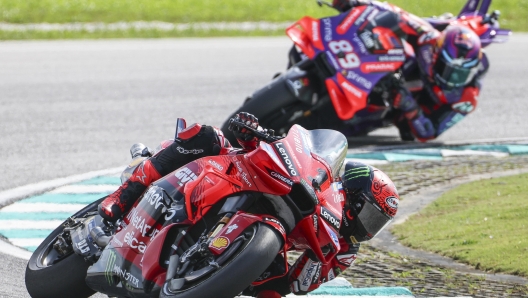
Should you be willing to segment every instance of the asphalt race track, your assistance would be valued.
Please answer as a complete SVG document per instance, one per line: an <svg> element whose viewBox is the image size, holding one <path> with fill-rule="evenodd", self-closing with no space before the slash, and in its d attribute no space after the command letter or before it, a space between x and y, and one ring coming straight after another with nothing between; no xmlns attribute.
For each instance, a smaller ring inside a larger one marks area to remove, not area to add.
<svg viewBox="0 0 528 298"><path fill-rule="evenodd" d="M268 82L275 73L284 70L290 43L286 37L275 38L154 39L148 40L54 41L0 42L0 150L2 158L2 170L0 174L0 191L42 181L98 170L121 166L129 160L128 150L133 143L138 142L154 147L163 139L173 138L176 117L185 117L190 122L199 122L219 126L231 112L237 108L245 97ZM528 102L524 90L528 82L528 34L515 34L508 43L491 45L487 50L492 67L486 78L483 91L476 111L441 137L441 141L465 141L494 138L528 137L528 124L525 120L528 109ZM25 261L0 254L0 297L27 297L24 282ZM380 145L387 140L395 140L397 133L394 128L373 133L372 142Z"/></svg>

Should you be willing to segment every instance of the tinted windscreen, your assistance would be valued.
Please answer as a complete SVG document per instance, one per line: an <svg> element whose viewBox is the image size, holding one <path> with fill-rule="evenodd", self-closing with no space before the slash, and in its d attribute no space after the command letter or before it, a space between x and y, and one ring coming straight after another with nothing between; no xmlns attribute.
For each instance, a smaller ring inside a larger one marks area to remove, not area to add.
<svg viewBox="0 0 528 298"><path fill-rule="evenodd" d="M348 147L347 139L343 134L337 131L325 129L319 129L315 130L307 131L307 142L311 152L324 159L328 164L330 166L333 177L337 177L340 169L345 159Z"/></svg>

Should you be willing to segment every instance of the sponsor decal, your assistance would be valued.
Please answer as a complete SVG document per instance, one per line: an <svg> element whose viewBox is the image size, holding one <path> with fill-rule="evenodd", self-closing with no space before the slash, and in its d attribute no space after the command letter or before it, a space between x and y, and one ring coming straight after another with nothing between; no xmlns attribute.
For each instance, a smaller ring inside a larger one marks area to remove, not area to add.
<svg viewBox="0 0 528 298"><path fill-rule="evenodd" d="M327 229L329 233L329 235L330 235L335 246L339 248L340 247L338 238L336 234L332 231Z"/></svg>
<svg viewBox="0 0 528 298"><path fill-rule="evenodd" d="M130 284L131 284L137 288L139 288L139 279L133 275L125 269L120 268L118 265L114 265L113 272L114 273L119 276Z"/></svg>
<svg viewBox="0 0 528 298"><path fill-rule="evenodd" d="M160 206L164 206L163 195L162 190L158 187L152 184L144 195L144 200L148 200L146 201L157 210ZM127 216L129 217L132 216L131 213Z"/></svg>
<svg viewBox="0 0 528 298"><path fill-rule="evenodd" d="M358 18L354 23L357 27L358 26L364 22L369 14L374 11L374 7L370 6L368 6Z"/></svg>
<svg viewBox="0 0 528 298"><path fill-rule="evenodd" d="M387 53L391 55L402 55L404 54L404 50L402 49L389 49Z"/></svg>
<svg viewBox="0 0 528 298"><path fill-rule="evenodd" d="M325 207L321 207L320 214L322 218L326 221L333 227L337 230L339 230L340 226L340 222L338 218L338 217L333 214L327 209Z"/></svg>
<svg viewBox="0 0 528 298"><path fill-rule="evenodd" d="M378 57L378 61L383 62L392 62L394 61L401 62L405 61L405 56L399 55L400 56L383 55Z"/></svg>
<svg viewBox="0 0 528 298"><path fill-rule="evenodd" d="M385 198L386 205L387 204L390 208L394 209L398 209L399 201L396 197L392 196Z"/></svg>
<svg viewBox="0 0 528 298"><path fill-rule="evenodd" d="M361 53L364 54L368 53L367 52L367 50L364 44L360 39L356 33L354 33L354 37L352 38L353 40L359 48Z"/></svg>
<svg viewBox="0 0 528 298"><path fill-rule="evenodd" d="M292 176L298 176L298 172L288 152L284 147L284 144L281 142L279 142L274 144L275 147L279 154L279 155L288 171L291 177Z"/></svg>
<svg viewBox="0 0 528 298"><path fill-rule="evenodd" d="M136 173L136 178L140 180L144 185L145 183L145 178L147 177L145 173L144 172L144 163L141 163L138 168L137 175Z"/></svg>
<svg viewBox="0 0 528 298"><path fill-rule="evenodd" d="M308 184L308 182L303 179L302 178L300 182L309 194L314 202L317 204L319 204L319 201L315 192L315 191L312 186Z"/></svg>
<svg viewBox="0 0 528 298"><path fill-rule="evenodd" d="M129 232L125 234L124 241L127 244L132 248L137 249L140 253L144 253L145 249L146 249L146 245L144 242L140 241L138 241L138 239L133 236L135 235L131 232Z"/></svg>
<svg viewBox="0 0 528 298"><path fill-rule="evenodd" d="M343 189L342 184L341 182L335 182L331 184L332 188L334 191L338 191Z"/></svg>
<svg viewBox="0 0 528 298"><path fill-rule="evenodd" d="M401 65L401 62L368 62L361 65L361 69L364 73L381 72L394 71L398 69Z"/></svg>
<svg viewBox="0 0 528 298"><path fill-rule="evenodd" d="M320 271L320 263L318 262L309 261L303 269L303 271L301 274L302 281L301 284L302 285L301 289L305 290L309 288L309 287L312 283L313 277L318 274L319 269Z"/></svg>
<svg viewBox="0 0 528 298"><path fill-rule="evenodd" d="M375 46L375 42L370 31L365 31L359 35L364 44L367 48L374 48Z"/></svg>
<svg viewBox="0 0 528 298"><path fill-rule="evenodd" d="M129 223L141 232L142 236L145 237L148 230L149 231L151 227L151 226L145 223L145 218L139 216L137 211L134 207L134 210L131 211L127 217L129 219Z"/></svg>
<svg viewBox="0 0 528 298"><path fill-rule="evenodd" d="M210 247L215 249L220 250L226 247L230 244L230 240L227 238L223 236L221 236L214 239L209 246Z"/></svg>
<svg viewBox="0 0 528 298"><path fill-rule="evenodd" d="M241 161L237 160L236 159L235 164L238 170L243 181L250 187L252 186L252 185L247 176L247 173L244 172L241 165Z"/></svg>
<svg viewBox="0 0 528 298"><path fill-rule="evenodd" d="M370 90L372 87L372 83L367 79L357 73L353 71L348 71L346 78L353 81L364 88Z"/></svg>
<svg viewBox="0 0 528 298"><path fill-rule="evenodd" d="M210 164L220 171L223 171L224 168L219 164L215 161L210 159L208 162L210 163L208 164Z"/></svg>
<svg viewBox="0 0 528 298"><path fill-rule="evenodd" d="M357 259L357 255L355 254L346 254L342 255L337 255L336 257L338 261L339 262L347 266L349 266Z"/></svg>
<svg viewBox="0 0 528 298"><path fill-rule="evenodd" d="M370 168L366 166L364 167L359 167L347 170L344 175L345 180L349 180L354 179L361 177L370 177Z"/></svg>
<svg viewBox="0 0 528 298"><path fill-rule="evenodd" d="M268 170L271 177L272 176L274 178L287 184L290 186L294 185L293 184L293 181L278 173L274 171Z"/></svg>
<svg viewBox="0 0 528 298"><path fill-rule="evenodd" d="M90 251L90 247L88 245L85 238L83 240L75 244L82 254L84 254Z"/></svg>
<svg viewBox="0 0 528 298"><path fill-rule="evenodd" d="M186 167L184 167L176 172L174 175L180 180L178 184L182 185L187 182L196 180L198 178L197 175L188 168Z"/></svg>
<svg viewBox="0 0 528 298"><path fill-rule="evenodd" d="M312 38L314 42L319 41L319 26L318 22L314 21L312 23Z"/></svg>
<svg viewBox="0 0 528 298"><path fill-rule="evenodd" d="M333 40L333 35L331 25L331 19L327 18L323 19L322 19L324 27L324 40L327 42L329 42Z"/></svg>
<svg viewBox="0 0 528 298"><path fill-rule="evenodd" d="M352 9L348 15L347 15L336 29L337 33L342 34L346 33L350 28L361 12L361 10L359 9Z"/></svg>
<svg viewBox="0 0 528 298"><path fill-rule="evenodd" d="M327 54L326 56L330 61L333 65L333 66L335 69L339 69L340 67L340 66L337 62L334 57L329 50L328 52L327 50Z"/></svg>
<svg viewBox="0 0 528 298"><path fill-rule="evenodd" d="M304 87L304 83L303 83L302 79L293 80L293 81L288 79L287 81L286 79L287 84L292 88L295 93L295 96L298 97L299 95L299 90L303 88Z"/></svg>
<svg viewBox="0 0 528 298"><path fill-rule="evenodd" d="M179 153L184 154L194 154L194 155L203 153L205 151L202 149L193 149L189 150L185 149L182 147L179 146L176 148Z"/></svg>
<svg viewBox="0 0 528 298"><path fill-rule="evenodd" d="M332 198L333 196L334 203L340 203L344 201L344 195L340 192L335 192L337 193L332 193Z"/></svg>
<svg viewBox="0 0 528 298"><path fill-rule="evenodd" d="M367 18L371 23L372 21L377 14L379 14L380 11L376 8Z"/></svg>
<svg viewBox="0 0 528 298"><path fill-rule="evenodd" d="M234 224L227 227L227 232L225 233L226 235L229 234L234 230L238 229L239 227L238 225Z"/></svg>
<svg viewBox="0 0 528 298"><path fill-rule="evenodd" d="M347 81L343 81L341 84L341 85L344 89L352 94L357 97L360 98L362 97L363 93L358 89L352 85Z"/></svg>
<svg viewBox="0 0 528 298"><path fill-rule="evenodd" d="M292 130L292 132L293 137L295 146L295 151L297 151L299 153L303 153L303 145L301 139L301 138L299 135L298 129L296 129Z"/></svg>
<svg viewBox="0 0 528 298"><path fill-rule="evenodd" d="M286 234L285 229L281 222L275 219L276 218L271 218L265 217L264 220L267 221L272 222L279 226L279 227L281 231L279 231L283 234Z"/></svg>
<svg viewBox="0 0 528 298"><path fill-rule="evenodd" d="M211 179L207 176L204 176L204 180L210 184L212 185L216 185L216 183Z"/></svg>
<svg viewBox="0 0 528 298"><path fill-rule="evenodd" d="M112 286L114 285L113 274L113 268L114 268L117 257L115 251L111 250L109 252L105 269L105 277L109 285Z"/></svg>

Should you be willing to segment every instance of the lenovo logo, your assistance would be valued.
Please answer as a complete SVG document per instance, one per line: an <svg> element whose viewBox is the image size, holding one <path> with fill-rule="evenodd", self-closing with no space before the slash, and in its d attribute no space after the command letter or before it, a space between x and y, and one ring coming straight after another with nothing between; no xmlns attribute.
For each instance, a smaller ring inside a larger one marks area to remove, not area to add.
<svg viewBox="0 0 528 298"><path fill-rule="evenodd" d="M275 147L277 150L282 160L288 171L291 176L298 176L298 173L296 168L288 152L284 147L283 143L275 143Z"/></svg>

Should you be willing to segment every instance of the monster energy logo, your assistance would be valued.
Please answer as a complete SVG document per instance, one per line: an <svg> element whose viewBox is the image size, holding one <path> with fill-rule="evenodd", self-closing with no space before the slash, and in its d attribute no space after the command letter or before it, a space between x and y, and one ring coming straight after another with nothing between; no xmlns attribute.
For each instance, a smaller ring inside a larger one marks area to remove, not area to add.
<svg viewBox="0 0 528 298"><path fill-rule="evenodd" d="M346 179L353 179L361 177L366 177L370 176L370 171L369 167L365 167L367 166L363 167L360 167L352 169L346 171L344 177Z"/></svg>
<svg viewBox="0 0 528 298"><path fill-rule="evenodd" d="M109 251L109 257L108 255L105 271L105 278L106 278L109 285L112 286L113 284L113 270L116 260L116 255L114 251L112 250Z"/></svg>

